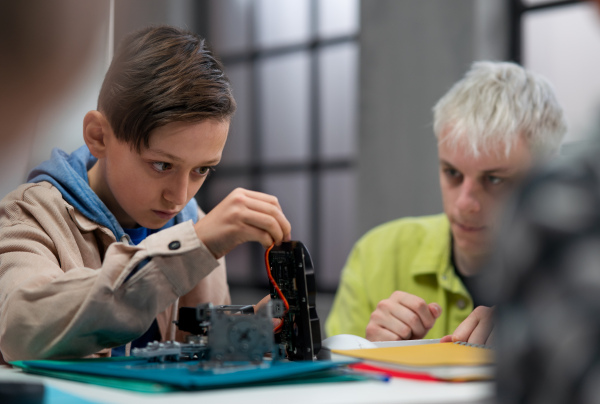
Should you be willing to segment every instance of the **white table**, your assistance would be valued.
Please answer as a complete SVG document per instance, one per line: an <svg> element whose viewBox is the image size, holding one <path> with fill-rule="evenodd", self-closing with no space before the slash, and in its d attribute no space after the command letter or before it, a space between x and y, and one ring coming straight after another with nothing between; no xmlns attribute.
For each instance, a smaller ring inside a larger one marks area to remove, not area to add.
<svg viewBox="0 0 600 404"><path fill-rule="evenodd" d="M151 403L188 404L197 402L204 404L214 403L263 404L278 402L285 404L316 404L320 403L343 404L363 403L367 404L378 403L384 404L395 403L491 403L494 395L494 382L468 382L462 383L428 382L396 378L388 382L373 381L269 386L225 389L197 392L181 392L157 394L139 393L63 380L26 374L19 370L0 366L0 381L12 379L27 380L41 380L46 386L98 403L120 403L124 404Z"/></svg>

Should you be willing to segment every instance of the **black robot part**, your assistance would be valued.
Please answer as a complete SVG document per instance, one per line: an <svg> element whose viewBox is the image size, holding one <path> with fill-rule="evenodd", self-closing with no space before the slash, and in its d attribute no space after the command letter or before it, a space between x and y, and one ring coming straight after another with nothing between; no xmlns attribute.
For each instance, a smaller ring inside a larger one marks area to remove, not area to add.
<svg viewBox="0 0 600 404"><path fill-rule="evenodd" d="M202 319L198 319L198 308L194 307L180 307L179 310L178 320L176 323L178 327L181 331L189 332L193 335L206 335L207 330L207 326Z"/></svg>
<svg viewBox="0 0 600 404"><path fill-rule="evenodd" d="M289 360L313 360L321 347L321 339L320 324L315 307L316 299L316 287L313 264L309 253L305 246L299 241L289 241L273 247L269 254L269 263L272 275L284 296L288 300L289 310L283 317L283 326L280 332L275 335L276 343L284 346ZM273 301L281 300L272 284L270 296Z"/></svg>

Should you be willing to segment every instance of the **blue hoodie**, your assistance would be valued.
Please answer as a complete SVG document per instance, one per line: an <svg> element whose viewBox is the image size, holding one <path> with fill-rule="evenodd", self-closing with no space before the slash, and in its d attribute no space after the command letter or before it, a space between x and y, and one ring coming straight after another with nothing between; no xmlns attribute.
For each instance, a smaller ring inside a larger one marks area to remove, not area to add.
<svg viewBox="0 0 600 404"><path fill-rule="evenodd" d="M91 153L86 144L70 154L56 148L52 150L50 159L40 164L29 173L27 181L31 183L46 181L52 183L61 193L65 200L89 219L110 229L115 236L117 241L123 241L123 237L130 241L129 237L106 206L89 186L87 172L97 160ZM198 220L198 206L196 201L193 197L183 210L166 224L162 229L167 228L179 223L192 219L195 224Z"/></svg>

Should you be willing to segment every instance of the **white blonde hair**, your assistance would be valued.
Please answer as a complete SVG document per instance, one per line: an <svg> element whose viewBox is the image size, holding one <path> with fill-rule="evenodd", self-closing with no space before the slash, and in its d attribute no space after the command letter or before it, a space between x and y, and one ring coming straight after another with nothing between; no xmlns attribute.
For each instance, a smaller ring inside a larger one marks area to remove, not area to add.
<svg viewBox="0 0 600 404"><path fill-rule="evenodd" d="M434 131L439 143L447 142L453 147L466 145L475 157L498 147L504 147L505 155L509 155L512 147L522 136L534 157L539 158L557 154L567 129L563 111L556 98L553 88L546 79L514 63L482 61L474 63L463 79L456 83L438 102L434 107Z"/></svg>

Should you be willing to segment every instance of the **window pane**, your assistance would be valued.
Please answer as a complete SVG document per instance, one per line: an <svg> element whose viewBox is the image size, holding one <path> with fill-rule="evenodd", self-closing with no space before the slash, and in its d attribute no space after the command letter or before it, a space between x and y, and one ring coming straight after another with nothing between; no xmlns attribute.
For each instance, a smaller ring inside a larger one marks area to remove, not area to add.
<svg viewBox="0 0 600 404"><path fill-rule="evenodd" d="M600 82L597 78L600 65L600 31L598 25L597 11L593 5L588 3L579 4L526 13L523 23L524 30L523 57L524 65L531 69L544 75L554 85L559 101L563 105L569 124L569 130L566 141L580 140L596 130L598 108L600 104Z"/></svg>
<svg viewBox="0 0 600 404"><path fill-rule="evenodd" d="M321 133L320 146L321 158L334 158L353 157L356 150L357 120L358 61L358 46L354 42L330 47L325 47L320 52L319 59L320 79L319 77L320 86L319 90L321 103L320 126Z"/></svg>
<svg viewBox="0 0 600 404"><path fill-rule="evenodd" d="M254 3L256 7L255 12L256 46L260 48L269 48L279 46L291 45L305 42L309 40L310 36L310 23L309 19L310 9L310 1L304 0L258 0Z"/></svg>
<svg viewBox="0 0 600 404"><path fill-rule="evenodd" d="M223 56L233 53L238 53L244 51L250 46L251 38L250 23L252 0L212 0L209 7L210 17L210 24L211 43L218 55Z"/></svg>
<svg viewBox="0 0 600 404"><path fill-rule="evenodd" d="M267 193L277 197L284 213L292 227L292 239L301 241L306 244L310 251L310 234L311 212L309 204L311 198L310 183L308 173L287 173L285 174L267 174L263 180L263 184L262 189Z"/></svg>
<svg viewBox="0 0 600 404"><path fill-rule="evenodd" d="M251 79L250 67L246 64L238 64L226 68L226 72L232 84L233 92L237 105L237 110L232 120L227 142L223 152L221 166L248 164L250 161L250 155L251 147L250 140L252 123L251 121L250 108L252 104L250 87Z"/></svg>
<svg viewBox="0 0 600 404"><path fill-rule="evenodd" d="M319 20L318 29L319 36L324 39L337 36L354 34L357 33L359 25L359 4L358 0L317 0Z"/></svg>
<svg viewBox="0 0 600 404"><path fill-rule="evenodd" d="M296 162L308 159L309 147L309 108L309 55L305 52L299 52L290 55L275 57L261 61L258 67L259 71L260 103L260 128L263 138L261 142L263 155L265 162Z"/></svg>
<svg viewBox="0 0 600 404"><path fill-rule="evenodd" d="M215 175L209 177L198 193L199 199L206 202L200 206L207 211L213 208L225 198L230 192L239 187L250 189L251 185L250 179L246 176L220 177L218 173L218 167Z"/></svg>
<svg viewBox="0 0 600 404"><path fill-rule="evenodd" d="M255 283L255 276L253 270L251 243L245 243L235 248L225 256L228 280L233 284L238 285L250 285ZM239 177L220 178L217 170L217 174L208 179L199 192L200 200L204 199L207 203L202 203L200 206L208 212L224 199L227 195L237 187L250 188L250 180L247 176Z"/></svg>
<svg viewBox="0 0 600 404"><path fill-rule="evenodd" d="M252 245L249 243L245 243L235 248L229 253L225 257L228 282L233 285L244 285L242 286L255 285L257 282L253 269L252 250ZM257 302L247 302L244 304L252 304Z"/></svg>
<svg viewBox="0 0 600 404"><path fill-rule="evenodd" d="M353 171L333 171L322 176L321 188L321 226L320 230L321 238L321 266L318 270L318 287L325 289L335 289L338 285L340 273L343 267L352 247L357 240L356 227L357 210L356 205L356 179Z"/></svg>

